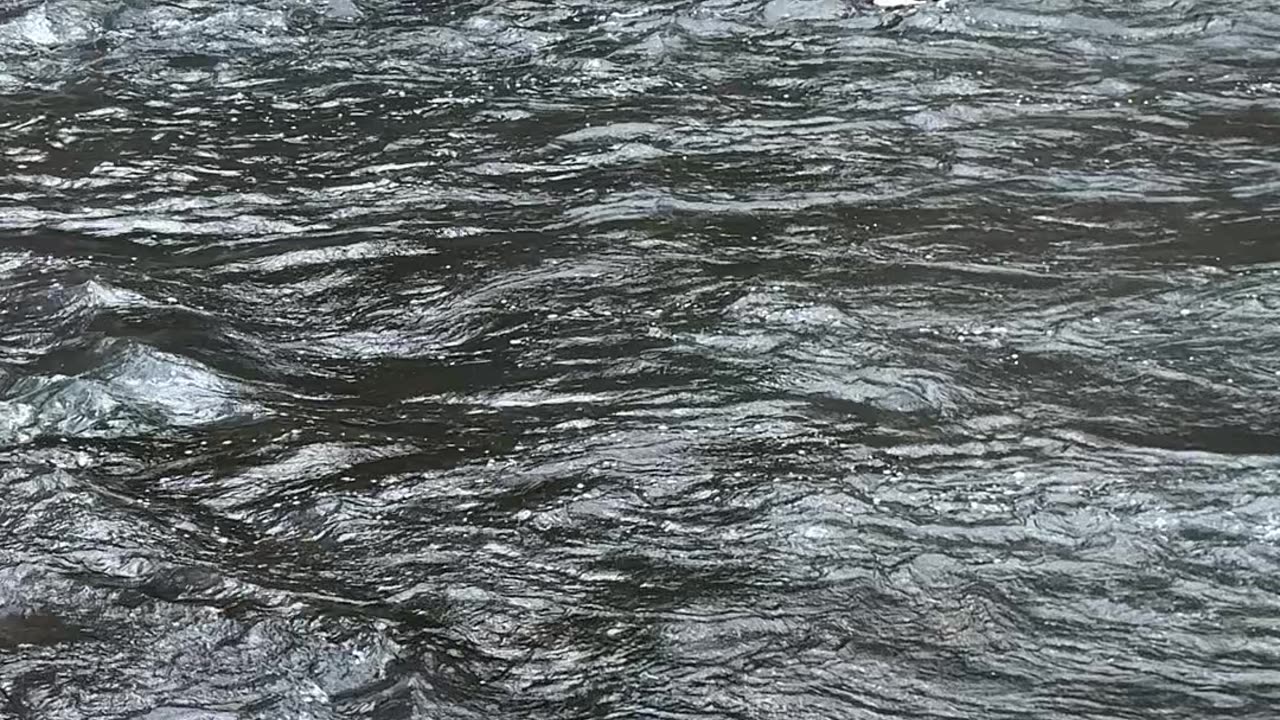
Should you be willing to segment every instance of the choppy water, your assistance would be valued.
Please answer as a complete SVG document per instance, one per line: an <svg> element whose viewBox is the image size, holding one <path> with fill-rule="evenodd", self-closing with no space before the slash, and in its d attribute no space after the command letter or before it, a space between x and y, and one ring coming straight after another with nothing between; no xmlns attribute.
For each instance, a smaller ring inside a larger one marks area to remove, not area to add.
<svg viewBox="0 0 1280 720"><path fill-rule="evenodd" d="M390 718L989 719L1274 718L1280 715L1280 45L1280 6L1262 1L957 0L899 12L838 0L392 2L4 0L0 19L0 718L180 720Z"/></svg>

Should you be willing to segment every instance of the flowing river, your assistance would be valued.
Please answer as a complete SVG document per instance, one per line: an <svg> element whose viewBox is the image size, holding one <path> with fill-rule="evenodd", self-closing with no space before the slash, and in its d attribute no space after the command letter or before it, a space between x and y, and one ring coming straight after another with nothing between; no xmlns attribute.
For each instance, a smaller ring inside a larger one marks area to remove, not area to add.
<svg viewBox="0 0 1280 720"><path fill-rule="evenodd" d="M916 4L851 0L0 0L0 718L22 720L1275 720L1280 700L1280 8L1272 0L949 0Z"/></svg>

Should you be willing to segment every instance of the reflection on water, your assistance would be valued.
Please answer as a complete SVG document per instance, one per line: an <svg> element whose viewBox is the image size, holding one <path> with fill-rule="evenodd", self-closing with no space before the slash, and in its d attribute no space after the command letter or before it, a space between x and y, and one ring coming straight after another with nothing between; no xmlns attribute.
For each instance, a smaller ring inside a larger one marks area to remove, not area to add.
<svg viewBox="0 0 1280 720"><path fill-rule="evenodd" d="M466 2L0 0L0 565L0 717L174 720L393 718L1271 718L1280 704L1280 265L1272 219L1280 209L1280 14L1271 3L952 0L891 9L853 0Z"/></svg>

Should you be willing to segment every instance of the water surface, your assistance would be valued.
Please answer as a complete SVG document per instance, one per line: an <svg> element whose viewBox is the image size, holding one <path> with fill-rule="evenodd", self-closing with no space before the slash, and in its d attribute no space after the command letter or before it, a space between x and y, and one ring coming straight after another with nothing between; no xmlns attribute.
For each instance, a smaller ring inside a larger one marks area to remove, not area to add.
<svg viewBox="0 0 1280 720"><path fill-rule="evenodd" d="M0 0L0 718L227 720L629 718L724 720L1274 718L1280 705L1280 367L1280 9L1265 1L954 0L897 11L842 0L520 1Z"/></svg>

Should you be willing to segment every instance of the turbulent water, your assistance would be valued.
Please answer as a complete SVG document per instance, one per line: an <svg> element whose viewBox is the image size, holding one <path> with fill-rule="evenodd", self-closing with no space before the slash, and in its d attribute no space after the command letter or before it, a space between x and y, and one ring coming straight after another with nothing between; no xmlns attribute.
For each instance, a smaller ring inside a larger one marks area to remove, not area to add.
<svg viewBox="0 0 1280 720"><path fill-rule="evenodd" d="M849 0L515 1L275 0L0 0L0 718L230 720L655 718L664 720L1274 718L1280 715L1280 47L1280 7L1269 0L955 0L894 9Z"/></svg>

